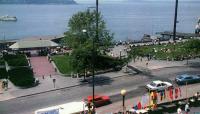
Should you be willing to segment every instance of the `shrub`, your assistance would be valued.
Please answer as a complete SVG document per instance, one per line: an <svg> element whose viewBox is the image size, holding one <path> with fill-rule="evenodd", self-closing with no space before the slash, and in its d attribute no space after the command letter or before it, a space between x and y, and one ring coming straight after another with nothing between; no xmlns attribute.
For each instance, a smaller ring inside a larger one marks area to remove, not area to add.
<svg viewBox="0 0 200 114"><path fill-rule="evenodd" d="M0 79L4 79L7 78L8 74L5 68L0 68Z"/></svg>
<svg viewBox="0 0 200 114"><path fill-rule="evenodd" d="M105 69L112 68L117 69L115 68L120 69L117 67L122 67L123 65L126 61L123 59L119 60L121 59L114 58L107 56L96 56L98 57L94 59L97 59L95 60L95 64L97 69Z"/></svg>
<svg viewBox="0 0 200 114"><path fill-rule="evenodd" d="M29 68L21 67L19 67L8 71L9 75L10 82L11 80L13 84L17 86L24 87L30 87L34 85L35 78L33 77L33 73L31 69Z"/></svg>
<svg viewBox="0 0 200 114"><path fill-rule="evenodd" d="M0 66L3 65L5 65L5 63L3 59L4 58L0 58Z"/></svg>
<svg viewBox="0 0 200 114"><path fill-rule="evenodd" d="M4 55L4 58L7 62L9 66L28 66L28 62L24 54L19 54L15 55L11 54L6 54L8 55Z"/></svg>

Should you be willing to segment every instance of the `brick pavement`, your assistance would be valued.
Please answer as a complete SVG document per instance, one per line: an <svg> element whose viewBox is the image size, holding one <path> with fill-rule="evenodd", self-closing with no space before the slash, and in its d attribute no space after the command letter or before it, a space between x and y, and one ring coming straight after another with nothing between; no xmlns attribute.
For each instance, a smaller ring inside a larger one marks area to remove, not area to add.
<svg viewBox="0 0 200 114"><path fill-rule="evenodd" d="M53 66L48 60L46 56L41 56L37 57L30 57L30 62L33 69L34 75L37 76L44 76L54 75L58 74L56 73L54 68Z"/></svg>

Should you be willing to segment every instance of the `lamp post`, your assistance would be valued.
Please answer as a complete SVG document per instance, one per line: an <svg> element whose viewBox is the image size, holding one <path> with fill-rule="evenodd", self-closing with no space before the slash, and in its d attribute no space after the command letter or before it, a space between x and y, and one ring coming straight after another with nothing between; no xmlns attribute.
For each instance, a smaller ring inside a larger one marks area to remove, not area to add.
<svg viewBox="0 0 200 114"><path fill-rule="evenodd" d="M94 44L95 46L95 38L93 38L92 45L92 81L93 79L92 83L93 81L92 85L93 91L92 98L93 96L92 101L93 105L96 103L94 103L95 89L94 74L94 66L95 62L94 64L95 60L95 56L94 58L95 54L96 51L95 50ZM95 18L96 22L96 35L95 36L97 40L99 37L98 29L99 27L98 28L99 24L98 26L99 21L98 10L98 4L99 4L98 0L96 0L96 11L95 16L96 20ZM92 112L95 113L95 108L94 107L96 106L93 106ZM83 30L82 32L87 32L87 30ZM93 7L88 7L91 8L95 8Z"/></svg>
<svg viewBox="0 0 200 114"><path fill-rule="evenodd" d="M176 36L176 30L177 18L178 4L178 0L176 0L175 7L175 13L174 18L174 22L173 35L173 42L175 42Z"/></svg>
<svg viewBox="0 0 200 114"><path fill-rule="evenodd" d="M123 100L122 104L123 110L123 114L125 114L125 99L126 91L127 90L123 89L122 88L121 93Z"/></svg>

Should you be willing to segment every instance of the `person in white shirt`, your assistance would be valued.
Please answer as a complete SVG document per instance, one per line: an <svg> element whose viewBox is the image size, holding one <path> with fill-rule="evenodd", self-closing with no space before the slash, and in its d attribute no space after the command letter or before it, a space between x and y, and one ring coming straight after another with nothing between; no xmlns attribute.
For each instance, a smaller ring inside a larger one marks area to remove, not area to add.
<svg viewBox="0 0 200 114"><path fill-rule="evenodd" d="M182 111L183 110L179 107L177 110L177 114L183 114Z"/></svg>
<svg viewBox="0 0 200 114"><path fill-rule="evenodd" d="M188 102L185 106L185 110L186 114L188 114L190 110L189 105L189 104Z"/></svg>

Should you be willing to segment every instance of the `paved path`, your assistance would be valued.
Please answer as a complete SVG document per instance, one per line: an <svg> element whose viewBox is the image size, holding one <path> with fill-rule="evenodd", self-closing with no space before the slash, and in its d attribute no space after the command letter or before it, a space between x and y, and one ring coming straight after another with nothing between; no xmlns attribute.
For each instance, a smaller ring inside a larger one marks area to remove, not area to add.
<svg viewBox="0 0 200 114"><path fill-rule="evenodd" d="M44 80L43 77L38 77L40 84L38 86L26 89L22 89L15 86L10 82L9 83L9 87L7 91L3 91L3 94L0 94L0 101L2 101L12 99L17 97L40 93L50 91L57 89L68 87L74 86L82 84L84 84L80 81L84 78L76 78L66 77L58 75L57 75L50 76L45 76ZM122 76L128 74L126 74L122 72L110 72L112 73L108 73L97 75L96 74L96 79L99 79L99 77L105 77L102 79L109 79ZM53 79L56 79L55 88L54 87L53 83ZM92 80L90 79L86 78L89 80Z"/></svg>
<svg viewBox="0 0 200 114"><path fill-rule="evenodd" d="M35 76L41 76L45 75L43 76L55 75L56 73L54 68L52 64L48 61L46 56L44 57L30 57L31 67L32 65L33 71L35 74Z"/></svg>

